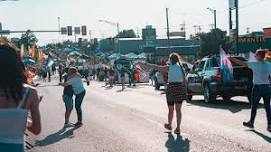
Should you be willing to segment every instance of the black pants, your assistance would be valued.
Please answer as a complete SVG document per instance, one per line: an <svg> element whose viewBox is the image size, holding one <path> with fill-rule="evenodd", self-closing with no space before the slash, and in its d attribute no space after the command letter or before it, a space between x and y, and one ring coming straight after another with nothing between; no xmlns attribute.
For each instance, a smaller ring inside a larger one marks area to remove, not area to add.
<svg viewBox="0 0 271 152"><path fill-rule="evenodd" d="M80 121L82 121L82 112L81 105L83 101L86 91L85 91L81 92L81 93L76 95L75 100L75 108L77 113L78 121L82 122Z"/></svg>
<svg viewBox="0 0 271 152"><path fill-rule="evenodd" d="M250 118L251 123L254 123L257 111L257 108L261 98L263 98L264 102L268 124L269 125L271 125L271 111L270 107L271 91L271 86L269 85L254 85L252 92L252 99L251 116L251 120Z"/></svg>

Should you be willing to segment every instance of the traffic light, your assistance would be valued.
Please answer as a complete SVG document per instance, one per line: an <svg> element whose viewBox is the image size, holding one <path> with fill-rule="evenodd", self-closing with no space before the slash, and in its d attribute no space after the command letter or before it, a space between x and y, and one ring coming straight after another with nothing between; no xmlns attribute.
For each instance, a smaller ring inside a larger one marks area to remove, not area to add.
<svg viewBox="0 0 271 152"><path fill-rule="evenodd" d="M61 33L62 35L66 35L67 33L67 28L66 27L62 27L61 29Z"/></svg>
<svg viewBox="0 0 271 152"><path fill-rule="evenodd" d="M81 27L82 34L83 36L87 35L87 27L85 25Z"/></svg>
<svg viewBox="0 0 271 152"><path fill-rule="evenodd" d="M68 32L68 36L72 36L72 26L68 26L67 28Z"/></svg>
<svg viewBox="0 0 271 152"><path fill-rule="evenodd" d="M81 28L79 27L75 27L74 30L76 35L79 35L81 32Z"/></svg>

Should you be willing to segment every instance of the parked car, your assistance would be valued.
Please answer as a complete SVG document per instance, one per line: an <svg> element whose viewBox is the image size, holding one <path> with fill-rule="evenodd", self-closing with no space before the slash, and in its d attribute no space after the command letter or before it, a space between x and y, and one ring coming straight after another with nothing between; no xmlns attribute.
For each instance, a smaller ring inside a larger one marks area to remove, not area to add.
<svg viewBox="0 0 271 152"><path fill-rule="evenodd" d="M167 73L164 74L158 71L157 71L154 76L154 86L156 90L159 90L161 86L164 86L167 82ZM183 66L186 73L190 72L190 67L189 69L188 63L182 63L182 67Z"/></svg>
<svg viewBox="0 0 271 152"><path fill-rule="evenodd" d="M161 72L157 71L154 76L154 86L156 90L159 90L161 86L164 86L165 84L165 82L163 74Z"/></svg>
<svg viewBox="0 0 271 152"><path fill-rule="evenodd" d="M251 93L253 84L252 80L253 76L252 71L248 68L233 64L233 80L229 82L224 82L221 74L222 72L220 68L220 56L213 56L211 57L206 57L201 60L194 66L192 71L187 75L188 85L188 100L192 100L192 95L204 95L204 102L209 103L215 101L218 96L222 97L224 101L229 101L231 97L238 96L244 96L248 97L249 101L251 101ZM247 61L242 57L233 57L240 60Z"/></svg>

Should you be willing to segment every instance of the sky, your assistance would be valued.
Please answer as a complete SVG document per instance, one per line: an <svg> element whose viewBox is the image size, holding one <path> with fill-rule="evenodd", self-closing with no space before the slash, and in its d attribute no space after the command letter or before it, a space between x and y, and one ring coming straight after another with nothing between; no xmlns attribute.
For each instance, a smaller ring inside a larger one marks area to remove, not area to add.
<svg viewBox="0 0 271 152"><path fill-rule="evenodd" d="M186 26L186 30L188 34L195 34L193 26L198 25L202 26L202 31L206 32L210 30L213 23L213 14L207 8L217 9L217 27L227 31L229 27L228 0L26 0L3 2L0 1L0 21L4 29L11 30L58 30L58 17L60 17L60 23L61 27L87 25L87 28L91 33L91 37L104 38L114 36L117 32L117 27L97 21L99 20L106 20L119 23L121 30L126 29L133 29L141 34L141 29L147 25L151 25L156 28L158 36L166 36L166 8L169 8L169 17L170 31L180 31L180 24L185 22ZM271 27L271 20L268 12L271 6L271 0L239 0L240 12L239 11L240 24L240 33L246 33L248 27L253 31L261 30L265 27ZM36 36L38 37L40 45L62 41L66 39L74 40L74 37L62 36L56 33L37 33ZM13 34L9 37L20 37L20 34ZM88 36L81 38L90 38L89 34Z"/></svg>

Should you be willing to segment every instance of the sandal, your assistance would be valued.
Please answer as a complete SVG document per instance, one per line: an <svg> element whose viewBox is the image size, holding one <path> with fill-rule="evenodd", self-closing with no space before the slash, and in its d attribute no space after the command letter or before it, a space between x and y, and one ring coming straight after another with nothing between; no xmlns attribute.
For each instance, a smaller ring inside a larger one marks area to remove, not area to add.
<svg viewBox="0 0 271 152"><path fill-rule="evenodd" d="M180 129L175 129L174 132L176 134L180 134Z"/></svg>
<svg viewBox="0 0 271 152"><path fill-rule="evenodd" d="M172 127L168 124L164 124L164 127L169 130L172 130Z"/></svg>

